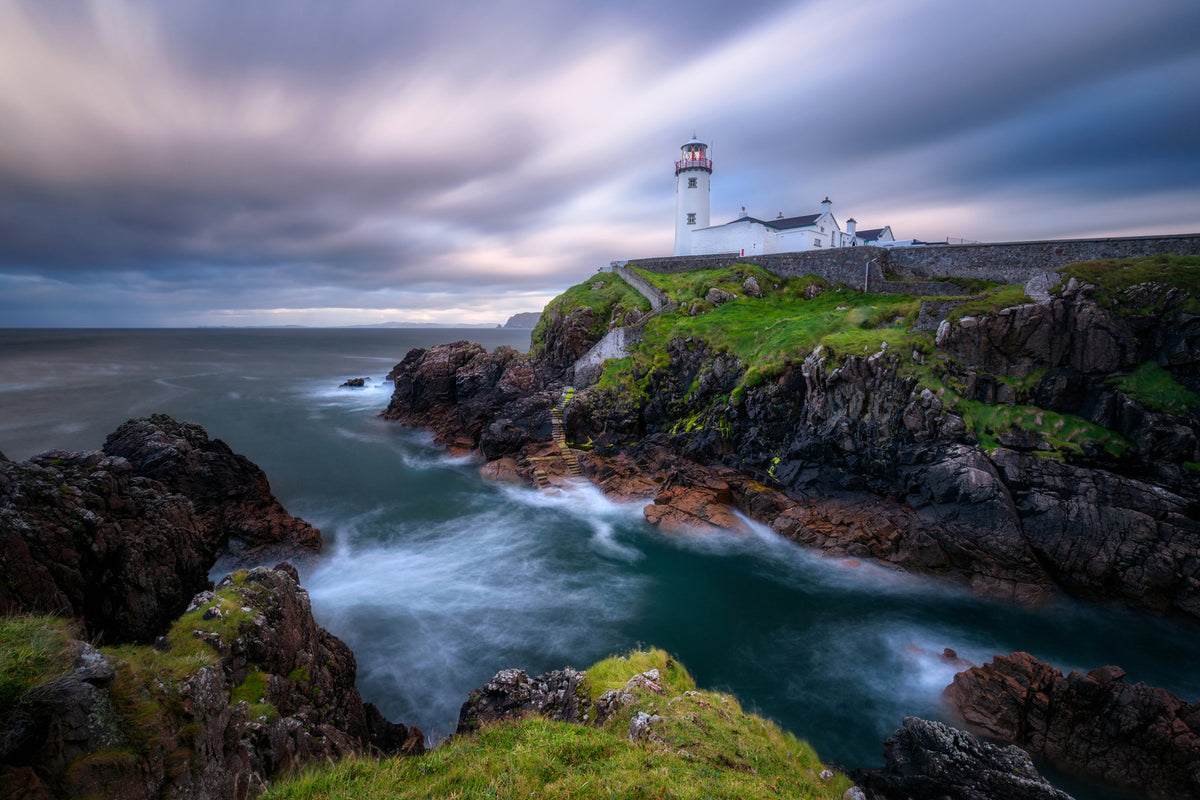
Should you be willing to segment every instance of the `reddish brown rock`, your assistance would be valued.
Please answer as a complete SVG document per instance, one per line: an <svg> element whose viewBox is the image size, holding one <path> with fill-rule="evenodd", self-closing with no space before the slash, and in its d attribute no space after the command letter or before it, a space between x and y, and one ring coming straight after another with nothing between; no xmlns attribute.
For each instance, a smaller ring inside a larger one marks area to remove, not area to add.
<svg viewBox="0 0 1200 800"><path fill-rule="evenodd" d="M1076 671L1066 675L1026 653L998 656L989 664L959 673L945 694L967 723L990 737L1017 744L1059 766L1117 786L1136 790L1145 797L1190 798L1200 796L1200 706L1186 703L1163 689L1124 682L1124 671L1114 666L1101 667L1085 674Z"/></svg>

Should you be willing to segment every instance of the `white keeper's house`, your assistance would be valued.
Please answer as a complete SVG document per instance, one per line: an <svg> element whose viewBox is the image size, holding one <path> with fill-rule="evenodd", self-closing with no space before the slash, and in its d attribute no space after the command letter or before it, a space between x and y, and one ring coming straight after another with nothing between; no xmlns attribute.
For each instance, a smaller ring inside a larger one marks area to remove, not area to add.
<svg viewBox="0 0 1200 800"><path fill-rule="evenodd" d="M782 253L824 248L870 245L899 246L913 243L896 241L889 226L860 231L854 218L847 219L844 232L831 212L832 203L827 196L821 203L820 212L786 218L781 211L776 219L761 220L747 215L744 206L738 219L722 224L710 226L710 198L712 162L707 153L707 145L694 138L682 146L681 158L675 164L677 200L674 255L699 255L736 253L742 255Z"/></svg>

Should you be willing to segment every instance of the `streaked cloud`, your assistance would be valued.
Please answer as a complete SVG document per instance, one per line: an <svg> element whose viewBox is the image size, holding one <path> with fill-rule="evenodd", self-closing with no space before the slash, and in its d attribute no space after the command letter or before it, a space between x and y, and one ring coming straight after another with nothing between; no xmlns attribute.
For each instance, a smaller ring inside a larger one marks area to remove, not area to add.
<svg viewBox="0 0 1200 800"><path fill-rule="evenodd" d="M741 204L756 214L806 213L828 194L839 217L892 226L902 236L991 240L1200 231L1200 42L1200 6L1159 0L1139 4L1136 15L1122 2L968 4L942 0L720 4L451 3L406 6L382 0L139 3L131 0L0 0L0 325L192 324L348 323L397 319L488 322L531 309L614 258L670 252L673 229L672 160L693 129L714 145L713 220L732 217Z"/></svg>

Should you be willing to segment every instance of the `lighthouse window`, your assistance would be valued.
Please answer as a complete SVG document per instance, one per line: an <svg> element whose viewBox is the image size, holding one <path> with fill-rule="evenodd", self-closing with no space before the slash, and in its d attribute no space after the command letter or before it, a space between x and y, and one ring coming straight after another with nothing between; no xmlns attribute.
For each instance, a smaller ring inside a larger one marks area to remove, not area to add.
<svg viewBox="0 0 1200 800"><path fill-rule="evenodd" d="M688 179L688 188L697 188L697 178L693 177Z"/></svg>
<svg viewBox="0 0 1200 800"><path fill-rule="evenodd" d="M696 213L687 213L687 224L691 225L696 224Z"/></svg>

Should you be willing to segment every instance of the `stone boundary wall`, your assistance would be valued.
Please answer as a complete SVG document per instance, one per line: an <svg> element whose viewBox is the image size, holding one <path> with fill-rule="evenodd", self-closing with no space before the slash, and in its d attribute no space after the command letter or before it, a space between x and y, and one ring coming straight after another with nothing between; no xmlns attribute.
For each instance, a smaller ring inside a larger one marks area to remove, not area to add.
<svg viewBox="0 0 1200 800"><path fill-rule="evenodd" d="M612 270L641 294L650 302L652 311L659 311L667 302L666 295L632 270L623 265L613 265Z"/></svg>
<svg viewBox="0 0 1200 800"><path fill-rule="evenodd" d="M1160 254L1200 255L1200 233L1162 236L1056 240L964 245L935 245L888 248L868 246L749 256L726 254L648 258L613 263L657 272L672 273L708 268L724 268L739 263L757 264L781 276L817 275L834 284L841 283L862 290L869 263L869 289L901 293L925 291L914 283L905 291L894 282L885 280L884 275L912 281L923 281L943 277L964 277L1007 283L1023 284L1039 274L1076 262ZM935 287L933 294L950 294Z"/></svg>
<svg viewBox="0 0 1200 800"><path fill-rule="evenodd" d="M579 390L597 381L602 373L604 361L613 358L624 358L627 354L627 348L641 341L643 330L641 324L633 326L613 328L584 355L575 362L573 386Z"/></svg>

